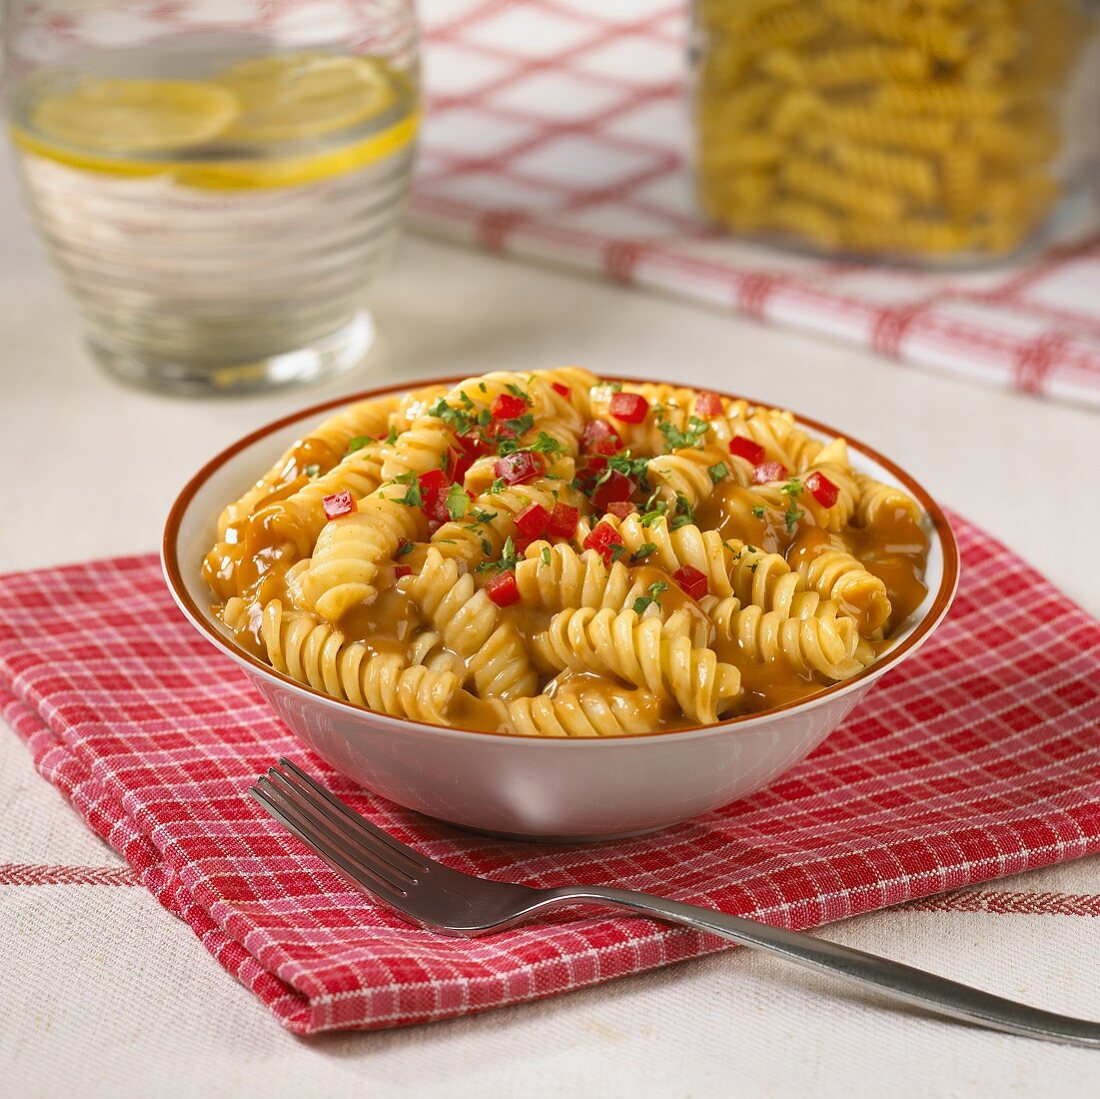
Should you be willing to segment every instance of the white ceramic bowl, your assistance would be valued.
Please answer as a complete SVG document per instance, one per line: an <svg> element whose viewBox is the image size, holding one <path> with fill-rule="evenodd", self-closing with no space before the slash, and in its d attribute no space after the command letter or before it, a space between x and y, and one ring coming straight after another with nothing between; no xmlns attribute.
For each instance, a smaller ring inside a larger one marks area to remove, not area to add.
<svg viewBox="0 0 1100 1099"><path fill-rule="evenodd" d="M583 840L606 839L660 829L756 792L806 757L844 718L881 676L911 655L945 616L958 584L958 547L943 513L919 484L889 461L847 436L855 465L884 482L902 486L919 501L928 516L931 545L927 574L929 594L878 662L860 674L804 700L713 726L608 739L530 738L423 725L356 708L296 682L236 647L208 611L209 596L200 574L203 557L215 540L216 520L223 506L264 473L290 443L331 410L351 401L401 390L396 385L311 407L250 434L208 462L183 489L169 514L163 542L163 565L171 592L189 620L220 650L239 665L279 715L309 748L365 787L401 805L465 828L523 838ZM825 439L843 433L799 416L802 428Z"/></svg>

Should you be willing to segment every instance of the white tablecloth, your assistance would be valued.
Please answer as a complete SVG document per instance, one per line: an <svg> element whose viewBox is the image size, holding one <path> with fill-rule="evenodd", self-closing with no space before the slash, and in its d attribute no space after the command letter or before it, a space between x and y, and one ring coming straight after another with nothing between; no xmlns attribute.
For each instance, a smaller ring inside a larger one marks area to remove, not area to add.
<svg viewBox="0 0 1100 1099"><path fill-rule="evenodd" d="M219 968L188 927L168 915L142 888L120 884L100 869L122 865L33 770L21 742L0 728L0 1095L21 1096L369 1096L662 1095L679 1096L1093 1096L1100 1093L1100 1055L974 1031L886 1005L881 999L740 950L543 1002L428 1027L298 1040L281 1031L258 1002ZM652 297L409 238L372 295L381 337L366 366L335 386L257 399L216 402L166 400L122 389L96 373L80 346L75 318L27 225L6 164L0 167L0 571L156 548L164 514L177 489L207 456L247 430L304 403L390 380L579 361L598 371L643 374L737 389L841 425L918 473L938 497L1007 541L1094 613L1100 613L1096 566L1100 416L951 382L843 348ZM829 938L893 956L1048 1008L1100 1018L1100 860L1093 859L990 885L967 905L888 911L825 929Z"/></svg>

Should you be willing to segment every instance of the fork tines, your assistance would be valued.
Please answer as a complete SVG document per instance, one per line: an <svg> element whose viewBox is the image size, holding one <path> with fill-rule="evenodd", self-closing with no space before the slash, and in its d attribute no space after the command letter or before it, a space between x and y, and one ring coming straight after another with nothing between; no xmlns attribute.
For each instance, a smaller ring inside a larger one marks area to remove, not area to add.
<svg viewBox="0 0 1100 1099"><path fill-rule="evenodd" d="M273 767L250 788L251 795L264 809L322 857L331 867L357 885L388 901L404 897L409 889L428 868L423 857L369 822L286 758L281 758L278 767Z"/></svg>

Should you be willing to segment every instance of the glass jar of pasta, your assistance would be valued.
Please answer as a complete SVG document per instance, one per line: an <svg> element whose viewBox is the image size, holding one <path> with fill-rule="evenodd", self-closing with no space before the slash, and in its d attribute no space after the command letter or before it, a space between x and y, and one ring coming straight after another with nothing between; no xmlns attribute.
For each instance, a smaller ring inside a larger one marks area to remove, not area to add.
<svg viewBox="0 0 1100 1099"><path fill-rule="evenodd" d="M1072 220L1084 225L1078 202L1096 182L1100 163L1100 67L1097 6L1092 0L695 0L697 184L703 209L711 219L732 231L826 252L907 260L969 262L1012 255Z"/></svg>

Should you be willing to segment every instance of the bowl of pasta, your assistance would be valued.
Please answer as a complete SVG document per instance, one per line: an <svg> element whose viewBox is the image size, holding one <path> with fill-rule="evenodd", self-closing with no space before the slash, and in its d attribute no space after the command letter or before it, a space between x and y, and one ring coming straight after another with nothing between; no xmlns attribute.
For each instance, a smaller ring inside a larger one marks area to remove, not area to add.
<svg viewBox="0 0 1100 1099"><path fill-rule="evenodd" d="M811 419L734 396L632 379L602 380L578 366L381 389L304 410L248 435L206 464L182 490L166 522L162 562L173 597L196 628L240 667L302 742L361 785L406 807L462 827L523 838L590 840L642 833L688 819L760 790L810 753L884 674L914 652L945 616L958 581L958 550L944 514L918 482L875 451Z"/></svg>

